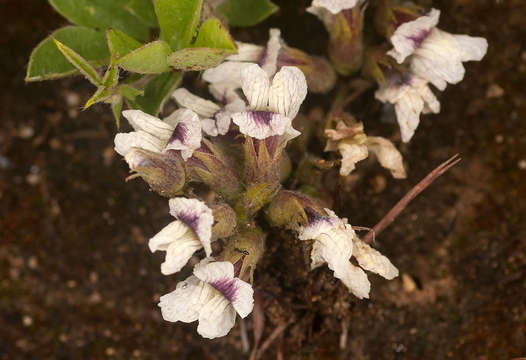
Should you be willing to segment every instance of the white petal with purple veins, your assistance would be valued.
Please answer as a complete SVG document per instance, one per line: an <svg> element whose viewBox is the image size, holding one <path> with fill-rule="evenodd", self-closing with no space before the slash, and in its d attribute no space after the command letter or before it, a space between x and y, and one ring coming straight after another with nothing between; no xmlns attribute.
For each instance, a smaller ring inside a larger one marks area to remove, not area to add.
<svg viewBox="0 0 526 360"><path fill-rule="evenodd" d="M116 134L114 141L115 146L115 150L119 155L125 156L129 152L131 148L136 147L155 152L160 152L164 149L165 142L143 131L135 131L137 132L123 133Z"/></svg>
<svg viewBox="0 0 526 360"><path fill-rule="evenodd" d="M247 112L236 113L232 115L232 121L238 126L241 133L260 140L272 136L279 135L283 135L287 129L291 128L291 119L280 114L264 111L249 111Z"/></svg>
<svg viewBox="0 0 526 360"><path fill-rule="evenodd" d="M210 256L212 251L211 248L211 231L214 220L211 209L203 202L196 199L174 198L169 200L170 214L190 227L204 247L206 255Z"/></svg>
<svg viewBox="0 0 526 360"><path fill-rule="evenodd" d="M135 131L143 131L161 140L168 140L173 130L173 126L172 126L161 120L140 110L126 110L122 112L123 115L128 121Z"/></svg>
<svg viewBox="0 0 526 360"><path fill-rule="evenodd" d="M394 178L401 179L406 178L406 173L403 165L403 161L401 153L395 147L392 142L382 137L367 137L367 145L368 149L376 155L381 165L389 170Z"/></svg>
<svg viewBox="0 0 526 360"><path fill-rule="evenodd" d="M409 55L413 54L414 51L420 47L432 30L438 23L440 11L433 8L427 15L418 18L412 21L404 23L396 29L390 40L394 48L387 53L395 59L398 63L402 63Z"/></svg>
<svg viewBox="0 0 526 360"><path fill-rule="evenodd" d="M187 323L195 321L199 319L199 313L204 305L214 296L215 290L194 276L190 276L184 281L179 282L175 290L168 294L161 296L160 301L158 305L161 309L162 315L164 320L172 322L181 321Z"/></svg>
<svg viewBox="0 0 526 360"><path fill-rule="evenodd" d="M354 240L353 254L362 268L369 271L376 273L389 280L390 280L398 276L399 272L397 268L389 261L389 259L376 250L374 249L357 237L355 237Z"/></svg>
<svg viewBox="0 0 526 360"><path fill-rule="evenodd" d="M235 324L236 312L231 303L219 293L218 293L202 307L199 315L197 331L202 337L211 339L227 335L234 325Z"/></svg>
<svg viewBox="0 0 526 360"><path fill-rule="evenodd" d="M200 146L202 137L201 128L201 123L196 113L188 109L178 109L170 116L176 125L172 135L168 141L165 151L168 150L181 150L181 154L184 160L186 160L192 156L194 150L198 149Z"/></svg>
<svg viewBox="0 0 526 360"><path fill-rule="evenodd" d="M234 279L234 269L233 264L227 261L211 261L211 259L204 259L198 264L194 267L193 274L201 280L211 284L222 281L226 280L230 280Z"/></svg>
<svg viewBox="0 0 526 360"><path fill-rule="evenodd" d="M352 8L357 4L358 0L312 0L311 7L323 8L329 11L333 14L336 14L343 10Z"/></svg>
<svg viewBox="0 0 526 360"><path fill-rule="evenodd" d="M267 110L269 96L270 82L267 73L256 64L249 64L242 68L241 72L242 86L243 91L249 103L251 109L263 110Z"/></svg>
<svg viewBox="0 0 526 360"><path fill-rule="evenodd" d="M307 85L305 77L302 71L296 67L288 66L283 66L280 70L274 77L268 95L269 100L268 101L270 110L281 114L292 119L294 119L298 112L301 105L307 94Z"/></svg>
<svg viewBox="0 0 526 360"><path fill-rule="evenodd" d="M217 112L221 109L218 105L211 101L202 98L193 94L184 88L178 88L173 92L172 96L180 107L188 108L196 113L201 117L210 118Z"/></svg>

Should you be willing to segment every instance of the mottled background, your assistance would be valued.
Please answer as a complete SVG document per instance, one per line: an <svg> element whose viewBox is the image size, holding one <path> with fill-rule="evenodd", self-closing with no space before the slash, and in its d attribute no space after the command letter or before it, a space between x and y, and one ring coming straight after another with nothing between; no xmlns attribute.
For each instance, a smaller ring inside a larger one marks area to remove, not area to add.
<svg viewBox="0 0 526 360"><path fill-rule="evenodd" d="M299 242L285 232L275 232L268 238L268 254L255 274L256 287L263 297L267 318L264 339L281 323L291 322L269 349L264 358L307 359L508 359L526 355L526 87L526 2L522 0L451 0L426 2L442 9L441 29L486 37L491 47L483 62L467 64L466 80L440 94L442 113L424 117L412 143L401 147L409 172L409 179L395 182L376 163L365 163L350 192L337 192L350 185L333 177L335 208L357 225L372 226L427 172L454 153L460 153L464 161L425 191L377 240L377 246L396 264L404 276L390 282L374 277L370 302L354 299L323 267L307 275L308 265L297 251ZM42 0L0 0L0 81L0 359L159 359L242 359L239 322L228 337L211 341L198 338L194 324L172 324L163 322L156 304L160 295L173 289L179 276L163 277L158 269L163 255L149 253L146 240L169 221L166 201L149 191L142 181L123 182L129 169L112 148L115 126L108 108L101 105L84 112L79 109L94 88L80 78L29 84L23 82L27 60L33 46L65 21ZM308 1L282 1L282 11L257 28L237 33L244 40L265 41L268 26L280 26L289 45L320 53L325 48L323 27L302 9ZM397 126L364 118L369 133L389 136L399 144ZM326 99L314 95L302 109L307 112L320 105L327 109ZM339 341L347 328L347 346L340 351ZM250 317L245 323L252 340Z"/></svg>

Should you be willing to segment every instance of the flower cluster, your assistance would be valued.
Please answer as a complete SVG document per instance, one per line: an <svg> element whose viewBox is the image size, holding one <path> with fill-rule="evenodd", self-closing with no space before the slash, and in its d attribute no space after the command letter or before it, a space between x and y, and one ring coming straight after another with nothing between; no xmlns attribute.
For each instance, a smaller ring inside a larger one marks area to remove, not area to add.
<svg viewBox="0 0 526 360"><path fill-rule="evenodd" d="M362 75L378 82L375 98L394 104L403 142L409 141L418 126L420 113L439 112L440 104L428 84L444 91L447 83L457 83L465 76L462 62L482 59L487 47L485 39L449 34L436 28L440 11L433 9L427 14L417 6L400 4L394 0L378 7L376 23L378 31L388 37L393 47L368 46L362 34L366 2L358 0L314 0L307 10L321 19L329 32L328 60L288 46L277 29L271 29L266 46L236 42L238 52L216 66L205 70L202 75L211 96L202 97L181 86L170 95L179 108L162 120L137 109L122 112L134 131L115 135L115 150L125 159L133 173L129 178L142 177L154 191L168 198L170 214L174 219L149 240L149 250L166 252L160 273L171 276L193 263L193 275L178 283L174 291L161 297L159 305L164 319L173 322L198 322L197 331L202 337L213 338L227 335L234 325L237 313L243 318L251 314L254 304L254 272L259 261L264 256L269 227L285 228L296 232L302 246L310 249L311 270L325 264L358 299L370 298L371 286L365 271L373 272L389 280L398 276L398 270L386 257L359 238L346 218L340 218L327 206L320 195L324 190L321 185L311 186L309 195L297 190L308 183L314 171L299 175L311 159L309 141L316 135L327 151L337 153L338 159L320 159L318 169L326 170L338 163L340 176L347 176L371 153L397 180L407 177L401 154L388 138L367 135L364 130L365 116L358 121L347 111L339 93L330 111L317 122L299 113L308 92L326 93L335 86L338 74L346 76L362 71ZM289 158L286 147L294 139L296 159ZM292 172L295 181L286 181Z"/></svg>

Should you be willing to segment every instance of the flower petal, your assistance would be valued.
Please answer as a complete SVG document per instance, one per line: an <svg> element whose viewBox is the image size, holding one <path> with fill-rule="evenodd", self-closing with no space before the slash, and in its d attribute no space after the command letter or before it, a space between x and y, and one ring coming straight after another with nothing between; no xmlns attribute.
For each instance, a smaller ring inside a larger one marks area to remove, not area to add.
<svg viewBox="0 0 526 360"><path fill-rule="evenodd" d="M165 227L153 237L149 241L149 247L151 252L160 251L166 251L172 242L177 239L186 237L193 236L191 229L184 222L177 220L173 221Z"/></svg>
<svg viewBox="0 0 526 360"><path fill-rule="evenodd" d="M357 297L361 299L365 298L369 298L370 287L370 283L364 271L358 267L348 262L348 267L344 271L343 275L340 279L349 290L352 293Z"/></svg>
<svg viewBox="0 0 526 360"><path fill-rule="evenodd" d="M172 96L180 107L188 108L196 113L200 116L206 118L210 118L217 112L221 109L218 105L211 101L202 98L193 94L184 88L178 88L173 92Z"/></svg>
<svg viewBox="0 0 526 360"><path fill-rule="evenodd" d="M254 300L253 296L254 292L252 286L248 283L239 279L240 278L234 278L236 290L236 295L231 302L234 308L239 315L243 318L247 316L252 312L254 304Z"/></svg>
<svg viewBox="0 0 526 360"><path fill-rule="evenodd" d="M143 131L161 140L165 141L169 139L174 127L161 120L140 110L126 110L121 113L128 121L135 131Z"/></svg>
<svg viewBox="0 0 526 360"><path fill-rule="evenodd" d="M362 268L369 271L376 273L389 280L393 279L399 275L399 271L389 260L389 259L376 250L374 249L357 237L355 237L354 240L353 254Z"/></svg>
<svg viewBox="0 0 526 360"><path fill-rule="evenodd" d="M276 72L278 68L278 56L282 47L282 41L280 35L281 33L279 29L273 28L269 32L269 39L266 47L262 56L258 62L260 66L267 74L270 79Z"/></svg>
<svg viewBox="0 0 526 360"><path fill-rule="evenodd" d="M270 84L268 74L256 64L250 64L244 66L241 70L241 82L243 91L249 103L251 109L260 110L267 110L269 95Z"/></svg>
<svg viewBox="0 0 526 360"><path fill-rule="evenodd" d="M194 275L204 282L212 284L222 281L228 280L232 280L234 277L234 269L233 264L227 261L212 261L208 258L203 260L194 267Z"/></svg>
<svg viewBox="0 0 526 360"><path fill-rule="evenodd" d="M409 142L419 124L420 118L419 118L424 106L423 100L418 96L411 92L405 97L400 99L395 105L395 110L398 122L400 127L402 140L404 142Z"/></svg>
<svg viewBox="0 0 526 360"><path fill-rule="evenodd" d="M386 53L396 59L397 63L403 63L406 58L419 48L430 32L438 23L440 11L436 9L432 9L427 15L418 18L412 21L404 23L397 28L390 40L394 47L395 48Z"/></svg>
<svg viewBox="0 0 526 360"><path fill-rule="evenodd" d="M119 155L125 156L133 147L140 148L151 151L156 152L161 152L165 146L165 142L143 131L138 131L136 132L124 133L120 133L116 135L114 140L115 146L115 150Z"/></svg>
<svg viewBox="0 0 526 360"><path fill-rule="evenodd" d="M201 145L202 133L200 121L196 113L188 109L178 109L170 117L170 121L172 121L176 124L172 135L168 141L165 151L170 150L181 150L181 155L185 161L192 156L194 150L198 149Z"/></svg>
<svg viewBox="0 0 526 360"><path fill-rule="evenodd" d="M329 233L333 229L345 226L345 222L337 216L332 210L328 209L324 209L328 216L322 216L309 221L309 223L307 226L303 226L299 228L298 238L301 240L305 240L316 239L319 235ZM355 236L352 233L351 236Z"/></svg>
<svg viewBox="0 0 526 360"><path fill-rule="evenodd" d="M378 160L383 167L389 169L393 177L397 179L401 179L406 178L406 173L403 165L403 161L401 153L395 147L392 142L382 137L367 137L367 148L371 151L377 156Z"/></svg>
<svg viewBox="0 0 526 360"><path fill-rule="evenodd" d="M457 43L457 46L460 52L460 57L461 61L480 61L485 55L487 53L488 43L486 39L481 37L473 37L466 35L453 35Z"/></svg>
<svg viewBox="0 0 526 360"><path fill-rule="evenodd" d="M346 176L350 174L355 168L356 163L365 159L368 157L368 147L364 144L358 144L348 143L343 141L338 144L337 148L342 157L342 161L340 171L340 176Z"/></svg>
<svg viewBox="0 0 526 360"><path fill-rule="evenodd" d="M312 7L320 7L326 9L332 13L332 14L336 14L343 10L352 8L357 4L358 0L313 0L311 4Z"/></svg>
<svg viewBox="0 0 526 360"><path fill-rule="evenodd" d="M194 276L190 276L184 281L178 282L176 289L172 292L161 297L158 305L161 309L163 319L167 321L174 322L181 321L187 323L198 320L201 309L214 296L215 290L211 287Z"/></svg>
<svg viewBox="0 0 526 360"><path fill-rule="evenodd" d="M232 114L232 120L239 128L240 132L248 136L261 140L271 136L279 135L283 135L287 129L291 128L291 119L280 114L271 112L261 111L247 111L249 112L244 112Z"/></svg>
<svg viewBox="0 0 526 360"><path fill-rule="evenodd" d="M190 227L201 243L205 250L206 255L210 256L212 251L211 248L211 237L212 227L214 220L211 209L203 202L196 199L175 198L169 200L170 214Z"/></svg>
<svg viewBox="0 0 526 360"><path fill-rule="evenodd" d="M296 67L290 66L283 66L280 70L274 77L268 94L270 110L281 114L291 119L295 118L303 101L307 94L307 84L303 72Z"/></svg>
<svg viewBox="0 0 526 360"><path fill-rule="evenodd" d="M211 339L227 335L234 325L235 324L236 312L231 303L219 293L218 293L202 307L199 316L199 323L197 329L197 331L202 337Z"/></svg>
<svg viewBox="0 0 526 360"><path fill-rule="evenodd" d="M221 84L231 89L236 89L241 87L242 82L241 71L247 64L242 62L232 61L227 61L215 67L205 70L202 75L202 79L207 82L214 84Z"/></svg>
<svg viewBox="0 0 526 360"><path fill-rule="evenodd" d="M234 61L258 62L262 56L264 51L264 47L258 45L236 41L237 53L233 55L228 56L225 60Z"/></svg>

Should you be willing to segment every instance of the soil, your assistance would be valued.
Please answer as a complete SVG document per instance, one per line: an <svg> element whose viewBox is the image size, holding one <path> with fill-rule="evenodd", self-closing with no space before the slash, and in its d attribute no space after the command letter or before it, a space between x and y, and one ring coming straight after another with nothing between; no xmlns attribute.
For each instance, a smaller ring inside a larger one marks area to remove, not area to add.
<svg viewBox="0 0 526 360"><path fill-rule="evenodd" d="M391 282L371 275L371 300L354 299L326 267L309 272L307 254L291 233L274 231L269 235L265 256L255 273L255 287L265 315L264 340L280 325L285 329L265 352L263 359L508 359L526 356L526 91L526 3L522 0L489 1L447 0L425 3L442 9L441 29L486 37L490 44L487 56L480 63L468 63L465 80L439 94L442 110L439 115L424 116L412 143L400 146L409 172L408 180L394 180L374 162L366 162L351 181L332 176L327 186L339 214L349 217L354 225L372 226L413 186L431 170L453 154L460 153L462 162L443 176L409 205L399 218L376 239L376 245L400 270L401 276ZM67 23L44 1L1 1L0 49L2 90L0 94L0 326L0 359L244 359L239 319L228 337L210 341L198 337L195 324L164 323L157 305L159 296L169 291L190 271L167 277L158 271L163 254L150 254L146 241L170 221L166 202L137 180L125 183L128 167L112 149L115 126L109 109L102 105L81 112L81 105L94 89L79 77L50 82L25 84L23 80L30 50L52 30ZM268 27L280 25L288 45L323 54L326 35L320 23L302 10L309 3L280 1L282 11L256 28L236 32L238 39L265 42ZM388 136L400 145L397 124L364 118L367 133ZM303 108L306 113L320 106L327 111L327 97L313 96ZM252 344L252 316L243 321Z"/></svg>

